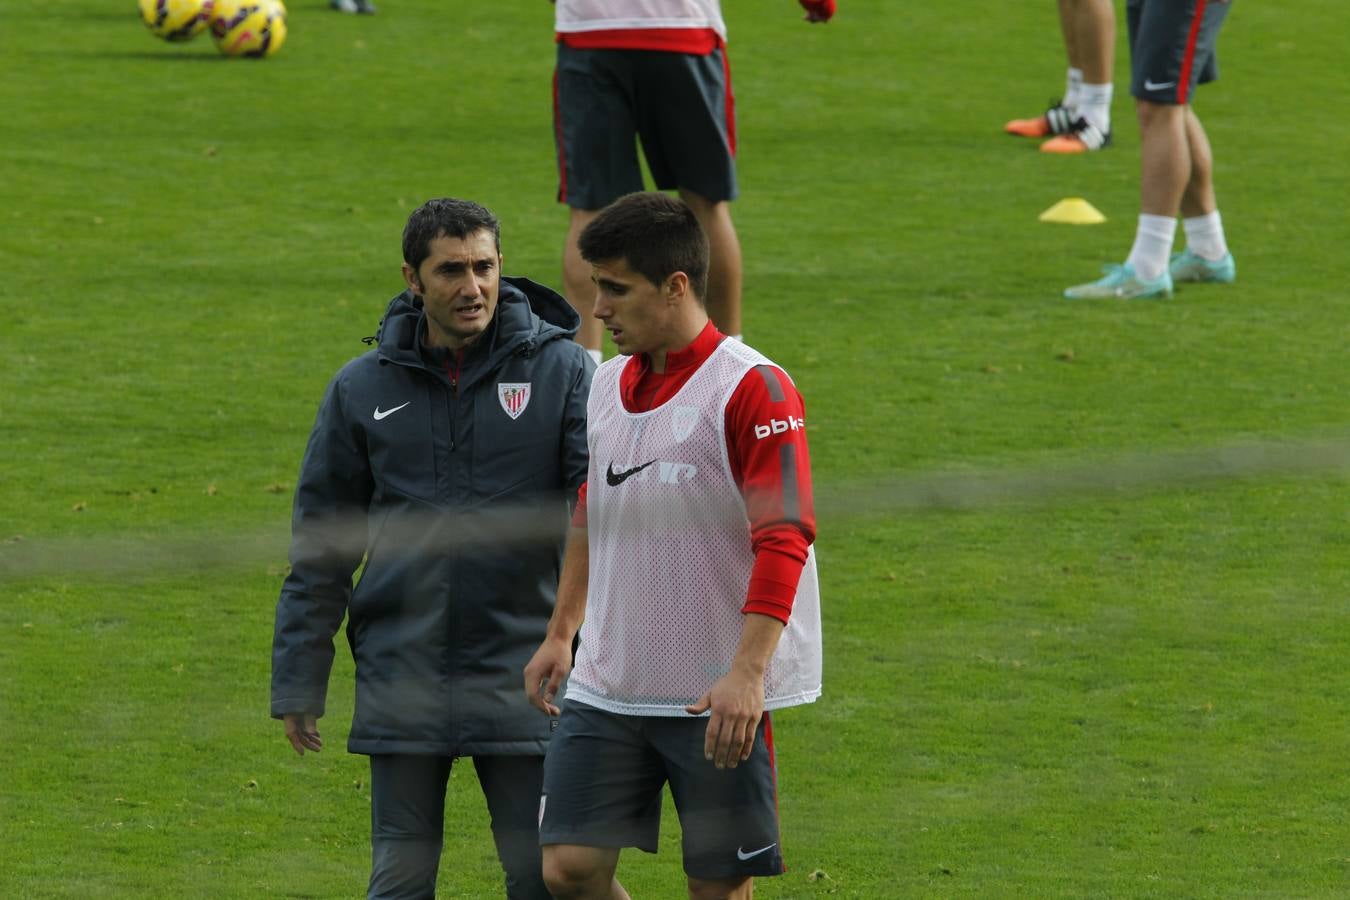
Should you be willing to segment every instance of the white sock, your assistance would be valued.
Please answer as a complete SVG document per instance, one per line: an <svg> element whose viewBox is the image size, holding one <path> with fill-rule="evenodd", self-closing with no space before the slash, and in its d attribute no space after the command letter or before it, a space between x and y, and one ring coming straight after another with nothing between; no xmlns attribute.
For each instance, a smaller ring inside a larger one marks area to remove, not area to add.
<svg viewBox="0 0 1350 900"><path fill-rule="evenodd" d="M1081 70L1070 66L1066 72L1066 85L1062 105L1070 109L1077 109L1080 99L1080 90L1083 83L1083 74Z"/></svg>
<svg viewBox="0 0 1350 900"><path fill-rule="evenodd" d="M1225 238L1219 211L1217 209L1208 214L1184 219L1183 226L1187 241L1187 247L1196 255L1210 262L1216 262L1224 258L1229 251Z"/></svg>
<svg viewBox="0 0 1350 900"><path fill-rule="evenodd" d="M1127 261L1141 281L1156 280L1167 270L1177 222L1174 217L1140 214L1135 241Z"/></svg>
<svg viewBox="0 0 1350 900"><path fill-rule="evenodd" d="M598 349L587 349L586 352L598 366L603 360L602 355L602 351Z"/></svg>
<svg viewBox="0 0 1350 900"><path fill-rule="evenodd" d="M1110 129L1110 109L1113 93L1113 83L1093 84L1084 83L1079 86L1077 112L1098 128L1105 135Z"/></svg>

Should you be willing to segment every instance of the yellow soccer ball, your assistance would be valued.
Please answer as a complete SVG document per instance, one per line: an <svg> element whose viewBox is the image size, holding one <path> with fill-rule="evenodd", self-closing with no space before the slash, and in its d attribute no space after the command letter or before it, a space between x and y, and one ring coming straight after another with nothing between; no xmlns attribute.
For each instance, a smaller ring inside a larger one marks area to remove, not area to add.
<svg viewBox="0 0 1350 900"><path fill-rule="evenodd" d="M281 0L215 0L210 25L212 35L218 50L226 56L262 57L274 55L284 42L287 34L286 10Z"/></svg>
<svg viewBox="0 0 1350 900"><path fill-rule="evenodd" d="M152 33L166 41L179 42L191 39L207 28L212 14L213 0L138 0L139 11L143 22Z"/></svg>

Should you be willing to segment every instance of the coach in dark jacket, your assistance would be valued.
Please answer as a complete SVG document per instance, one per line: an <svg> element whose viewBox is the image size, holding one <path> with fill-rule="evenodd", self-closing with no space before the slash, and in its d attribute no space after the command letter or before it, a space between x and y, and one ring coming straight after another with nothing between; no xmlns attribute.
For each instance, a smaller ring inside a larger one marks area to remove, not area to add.
<svg viewBox="0 0 1350 900"><path fill-rule="evenodd" d="M544 752L552 725L520 695L520 672L543 637L554 599L569 510L587 470L585 408L593 363L571 338L580 320L559 294L527 280L501 277L499 225L488 210L463 200L431 200L412 214L404 235L406 291L391 301L372 350L345 365L328 386L304 458L294 503L291 567L276 608L271 709L298 753L321 748L315 720L323 715L335 634L344 617L356 668L356 710L347 749L371 756L373 866L369 897L432 897L441 845L444 793L453 757L471 755L484 790L510 897L547 898L540 874L536 826ZM354 592L351 578L364 559L364 567Z"/></svg>

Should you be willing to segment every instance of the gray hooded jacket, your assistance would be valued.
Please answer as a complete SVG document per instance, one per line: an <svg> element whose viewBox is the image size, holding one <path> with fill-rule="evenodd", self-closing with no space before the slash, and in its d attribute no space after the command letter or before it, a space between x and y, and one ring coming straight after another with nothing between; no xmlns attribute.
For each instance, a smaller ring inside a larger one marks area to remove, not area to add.
<svg viewBox="0 0 1350 900"><path fill-rule="evenodd" d="M585 411L593 364L581 347L570 340L580 320L559 294L525 279L503 278L491 329L465 351L454 387L436 351L424 348L421 302L406 291L391 301L376 338L377 347L343 366L327 388L303 459L292 519L291 567L277 603L272 660L271 713L323 713L337 630L345 616L356 670L356 706L348 746L350 752L455 755L544 753L552 722L525 701L521 671L541 641L552 610L571 504L587 472ZM351 577L365 560L355 591Z"/></svg>

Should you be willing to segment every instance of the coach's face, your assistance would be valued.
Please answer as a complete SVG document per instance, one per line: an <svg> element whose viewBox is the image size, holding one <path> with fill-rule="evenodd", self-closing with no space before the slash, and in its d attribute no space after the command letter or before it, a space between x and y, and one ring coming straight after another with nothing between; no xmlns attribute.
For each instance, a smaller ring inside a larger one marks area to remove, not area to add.
<svg viewBox="0 0 1350 900"><path fill-rule="evenodd" d="M675 272L660 285L655 285L644 276L630 268L625 259L592 264L592 279L598 289L593 312L595 317L601 320L620 352L629 355L664 351L675 336L679 300L683 295L688 279L683 272Z"/></svg>
<svg viewBox="0 0 1350 900"><path fill-rule="evenodd" d="M429 254L415 272L407 263L403 264L403 273L410 290L422 298L426 315L428 345L458 350L476 340L490 325L498 301L502 257L497 251L493 233L485 228L462 239L441 234L429 243Z"/></svg>

